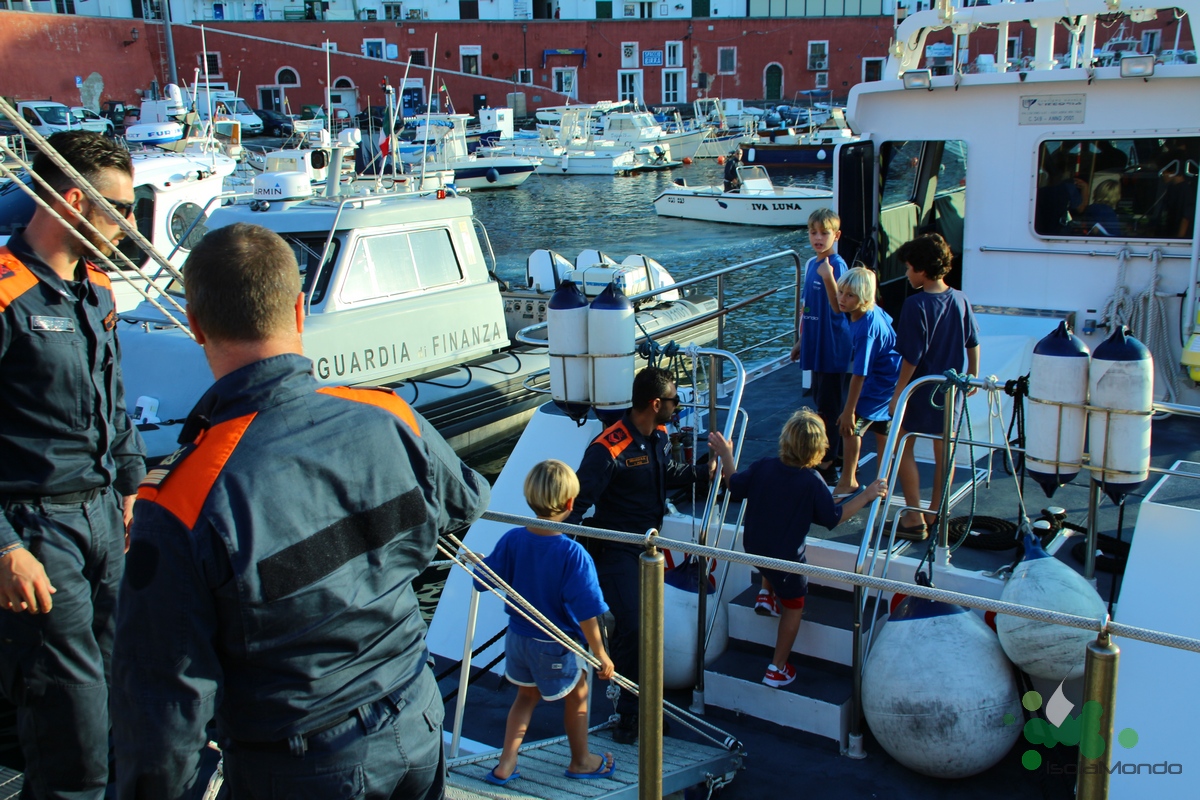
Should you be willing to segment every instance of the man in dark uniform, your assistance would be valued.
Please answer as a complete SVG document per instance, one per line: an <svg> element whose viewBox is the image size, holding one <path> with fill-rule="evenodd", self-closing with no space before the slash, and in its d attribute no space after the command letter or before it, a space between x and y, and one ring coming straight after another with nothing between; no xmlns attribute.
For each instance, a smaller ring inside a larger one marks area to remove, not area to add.
<svg viewBox="0 0 1200 800"><path fill-rule="evenodd" d="M741 160L743 152L741 145L737 145L726 158L724 169L724 191L729 192L736 192L740 187L740 180L737 173L737 169L741 164Z"/></svg>
<svg viewBox="0 0 1200 800"><path fill-rule="evenodd" d="M123 566L126 531L137 486L144 473L144 446L126 414L116 335L115 301L107 275L86 260L94 254L70 232L73 227L107 256L123 235L116 222L108 217L43 154L37 154L32 168L63 197L57 201L38 185L38 193L67 223L39 207L28 225L0 250L0 495L0 694L17 708L17 728L26 769L24 798L103 798L108 776L108 670L112 648L114 609ZM76 130L52 135L49 143L118 209L129 215L134 199L130 154L99 134ZM85 229L83 219L93 224L99 235Z"/></svg>
<svg viewBox="0 0 1200 800"><path fill-rule="evenodd" d="M695 467L670 460L670 442L665 426L679 406L678 391L669 371L649 366L638 373L633 384L631 410L601 433L589 446L577 471L581 488L568 522L578 524L586 512L595 505L595 514L588 523L595 527L644 535L649 529L661 529L668 490L691 485L700 477ZM609 649L617 672L637 682L640 620L639 546L591 540L587 543L595 561L601 589L614 617L614 629L610 632ZM615 742L630 743L637 739L637 698L623 691L616 706L621 719L613 735Z"/></svg>
<svg viewBox="0 0 1200 800"><path fill-rule="evenodd" d="M141 486L119 611L113 670L113 709L119 796L125 800L176 800L196 783L206 724L214 716L232 797L440 798L444 790L441 727L444 706L428 662L426 630L411 583L432 560L439 534L462 529L483 514L491 492L484 479L461 462L440 435L390 390L318 387L300 343L304 314L298 267L290 247L276 234L258 226L238 224L209 233L193 251L184 268L188 320L216 379L185 422L182 448L149 473Z"/></svg>

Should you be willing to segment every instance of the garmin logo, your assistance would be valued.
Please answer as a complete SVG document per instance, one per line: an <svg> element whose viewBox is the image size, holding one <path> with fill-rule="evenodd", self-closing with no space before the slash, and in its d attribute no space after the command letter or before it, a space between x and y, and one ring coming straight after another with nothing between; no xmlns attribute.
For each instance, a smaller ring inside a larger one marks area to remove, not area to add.
<svg viewBox="0 0 1200 800"><path fill-rule="evenodd" d="M272 197L279 197L283 195L283 190L280 184L276 183L274 186L270 187L263 186L255 187L255 196Z"/></svg>

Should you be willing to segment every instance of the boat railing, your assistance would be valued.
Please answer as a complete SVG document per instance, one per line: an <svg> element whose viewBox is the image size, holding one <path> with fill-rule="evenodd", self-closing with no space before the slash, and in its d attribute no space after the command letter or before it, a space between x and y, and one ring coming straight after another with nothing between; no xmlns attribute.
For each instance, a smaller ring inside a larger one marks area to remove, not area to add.
<svg viewBox="0 0 1200 800"><path fill-rule="evenodd" d="M983 390L989 394L989 407L999 407L999 396L1006 387L994 377L957 376L952 378L932 374L909 383L899 397L892 419L903 419L910 398L919 387L931 385L945 386L943 428L941 435L907 432L901 435L900 426L891 425L877 473L888 480L889 497L898 486L899 453L917 438L942 442L945 470L953 471L956 448L972 447L971 482L976 480L973 448L980 448L989 458L993 452L1004 452L1007 469L1016 477L1014 454L1024 455L1024 450L1009 443L1005 436L1000 443L956 435L956 408L962 408L958 396L963 391ZM877 499L870 506L869 515L855 561L855 574L864 578L877 575L884 581L895 552L895 537L903 511L937 514L935 546L940 567L950 564L950 491L945 491L938 509L898 505ZM862 678L884 592L874 594L875 611L868 613L870 585L855 582L852 663L853 688L849 740L849 756L864 758L862 729ZM1105 463L1093 464L1086 452L1080 462L1064 462L1056 452L1054 460L1043 459L1048 466L1087 470L1090 475L1083 577L1093 581L1099 532L1098 510L1103 483L1095 475L1133 474L1113 467L1108 461L1109 451L1105 449ZM1200 407L1169 403L1154 403L1150 411L1131 411L1091 405L1029 399L1034 402L1057 406L1059 410L1076 409L1104 418L1105 440L1109 442L1108 429L1114 415L1139 415L1172 414L1200 418ZM1175 469L1149 467L1150 474L1200 480L1200 475ZM1102 634L1128 635L1110 620L1100 620L1089 628ZM1004 613L1017 613L983 605L947 600L961 605ZM1051 616L1071 616L1042 611L1037 619L1064 624ZM905 584L904 594L925 597L915 584ZM1023 524L1029 525L1023 497L1018 485ZM886 517L889 506L896 508L889 526Z"/></svg>
<svg viewBox="0 0 1200 800"><path fill-rule="evenodd" d="M701 324L715 320L717 324L716 350L727 351L726 322L729 314L760 302L773 295L790 290L793 294L793 316L801 307L802 275L804 261L795 250L786 250L770 254L652 289L628 298L635 307L671 292L690 290L703 282L716 280L717 308L713 311L672 324L656 330L653 336L642 332L638 332L638 341L667 337ZM789 283L760 291L750 296L727 303L727 278L735 273L776 261L791 259L797 279ZM542 322L520 329L512 338L519 344L535 347L548 347L546 334L548 323ZM791 326L787 331L750 344L732 353L739 357L772 345L783 339L796 340L796 326ZM550 390L546 387L533 387L533 380L548 374L548 368L527 377L524 388L544 393ZM722 362L718 362L718 369L714 376L714 385L721 385Z"/></svg>

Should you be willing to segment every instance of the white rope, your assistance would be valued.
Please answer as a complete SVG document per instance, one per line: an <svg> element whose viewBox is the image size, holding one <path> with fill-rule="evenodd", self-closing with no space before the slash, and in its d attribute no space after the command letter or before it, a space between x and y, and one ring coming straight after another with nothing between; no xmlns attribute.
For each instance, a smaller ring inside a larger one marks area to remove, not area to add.
<svg viewBox="0 0 1200 800"><path fill-rule="evenodd" d="M1134 335L1148 347L1153 357L1156 370L1162 378L1164 400L1170 403L1176 402L1178 386L1178 373L1166 322L1168 318L1165 302L1158 292L1160 279L1161 251L1155 248L1150 255L1153 270L1149 286L1134 298L1128 324Z"/></svg>

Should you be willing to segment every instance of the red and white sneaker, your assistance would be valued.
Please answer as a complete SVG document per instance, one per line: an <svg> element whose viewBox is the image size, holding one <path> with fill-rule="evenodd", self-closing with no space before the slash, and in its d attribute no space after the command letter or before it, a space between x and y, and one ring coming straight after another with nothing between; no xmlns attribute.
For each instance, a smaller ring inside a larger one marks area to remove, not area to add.
<svg viewBox="0 0 1200 800"><path fill-rule="evenodd" d="M756 598L754 609L756 614L763 616L779 617L781 613L777 597L773 593L761 589Z"/></svg>
<svg viewBox="0 0 1200 800"><path fill-rule="evenodd" d="M765 675L762 681L766 685L774 687L782 687L787 685L794 681L796 677L796 672L794 667L789 663L785 663L782 669L778 669L774 664L769 665Z"/></svg>

